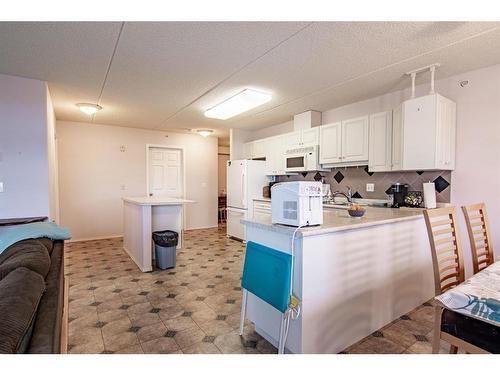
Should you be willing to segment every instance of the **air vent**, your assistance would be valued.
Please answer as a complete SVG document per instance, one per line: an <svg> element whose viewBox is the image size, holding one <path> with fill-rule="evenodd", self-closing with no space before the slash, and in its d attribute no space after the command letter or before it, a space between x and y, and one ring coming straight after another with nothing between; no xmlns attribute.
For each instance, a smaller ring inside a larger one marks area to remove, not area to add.
<svg viewBox="0 0 500 375"><path fill-rule="evenodd" d="M283 216L285 219L292 220L296 220L297 218L297 201L284 201L283 204Z"/></svg>

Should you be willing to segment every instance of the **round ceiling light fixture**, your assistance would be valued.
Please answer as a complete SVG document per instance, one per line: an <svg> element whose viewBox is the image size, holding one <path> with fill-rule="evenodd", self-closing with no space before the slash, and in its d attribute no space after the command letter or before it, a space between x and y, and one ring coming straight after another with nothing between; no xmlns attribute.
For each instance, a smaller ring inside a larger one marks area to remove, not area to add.
<svg viewBox="0 0 500 375"><path fill-rule="evenodd" d="M207 129L199 129L201 130L197 130L197 133L202 136L205 137L207 137L213 133L213 130Z"/></svg>
<svg viewBox="0 0 500 375"><path fill-rule="evenodd" d="M79 109L82 112L90 116L98 112L98 111L102 109L102 108L100 105L88 103L77 103L76 105Z"/></svg>

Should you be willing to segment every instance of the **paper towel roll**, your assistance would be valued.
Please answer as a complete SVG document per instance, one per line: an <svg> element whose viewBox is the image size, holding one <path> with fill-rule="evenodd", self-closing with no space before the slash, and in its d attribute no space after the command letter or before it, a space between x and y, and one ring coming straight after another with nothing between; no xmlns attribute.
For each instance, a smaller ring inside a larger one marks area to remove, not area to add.
<svg viewBox="0 0 500 375"><path fill-rule="evenodd" d="M436 196L435 185L432 181L427 183L423 183L424 204L425 208L436 208Z"/></svg>

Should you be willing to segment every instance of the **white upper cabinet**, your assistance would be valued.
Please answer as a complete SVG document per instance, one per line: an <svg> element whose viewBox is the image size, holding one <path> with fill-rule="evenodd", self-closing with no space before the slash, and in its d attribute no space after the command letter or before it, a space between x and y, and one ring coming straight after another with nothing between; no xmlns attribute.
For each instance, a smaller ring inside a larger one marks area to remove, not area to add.
<svg viewBox="0 0 500 375"><path fill-rule="evenodd" d="M319 144L319 127L314 127L314 128L302 130L301 133L301 137L302 145L307 146L314 146Z"/></svg>
<svg viewBox="0 0 500 375"><path fill-rule="evenodd" d="M436 159L439 169L452 170L455 168L455 150L456 128L456 104L447 98L438 95L437 100L437 134Z"/></svg>
<svg viewBox="0 0 500 375"><path fill-rule="evenodd" d="M393 110L392 135L392 159L391 170L402 170L403 139L402 106Z"/></svg>
<svg viewBox="0 0 500 375"><path fill-rule="evenodd" d="M342 159L341 149L342 145L342 138L341 134L342 126L341 122L337 122L330 124L322 125L320 128L320 144L319 151L320 155L319 160L320 164L326 164L341 163Z"/></svg>
<svg viewBox="0 0 500 375"><path fill-rule="evenodd" d="M252 158L255 159L262 158L266 158L266 150L267 152L266 145L266 141L267 140L263 139L261 140L257 140L253 142L253 149Z"/></svg>
<svg viewBox="0 0 500 375"><path fill-rule="evenodd" d="M308 129L300 130L284 135L286 142L286 149L291 149L310 146L314 146L319 144L319 127L315 127Z"/></svg>
<svg viewBox="0 0 500 375"><path fill-rule="evenodd" d="M370 172L392 171L392 112L382 112L375 114L369 116L369 148L368 167Z"/></svg>
<svg viewBox="0 0 500 375"><path fill-rule="evenodd" d="M248 142L244 144L244 159L252 159L253 151L253 142Z"/></svg>
<svg viewBox="0 0 500 375"><path fill-rule="evenodd" d="M406 170L454 170L455 161L456 103L438 94L432 94L404 101L401 107L401 131L400 138L402 143L401 152L401 168L394 163L393 169Z"/></svg>
<svg viewBox="0 0 500 375"><path fill-rule="evenodd" d="M302 142L301 131L295 131L295 132L284 134L286 146L289 149L297 148L300 147Z"/></svg>
<svg viewBox="0 0 500 375"><path fill-rule="evenodd" d="M331 165L329 164L347 165L359 165L366 164L368 160L368 137L369 133L368 116L367 116L320 126L320 164Z"/></svg>
<svg viewBox="0 0 500 375"><path fill-rule="evenodd" d="M342 162L355 162L368 161L368 143L369 125L368 116L342 121Z"/></svg>
<svg viewBox="0 0 500 375"><path fill-rule="evenodd" d="M266 175L286 175L285 166L285 138L281 136L276 136L278 137L267 138L266 149L267 147L266 164Z"/></svg>
<svg viewBox="0 0 500 375"><path fill-rule="evenodd" d="M266 139L261 139L254 141L245 143L244 146L244 158L247 159L263 159L267 157L267 150L266 143L267 143Z"/></svg>

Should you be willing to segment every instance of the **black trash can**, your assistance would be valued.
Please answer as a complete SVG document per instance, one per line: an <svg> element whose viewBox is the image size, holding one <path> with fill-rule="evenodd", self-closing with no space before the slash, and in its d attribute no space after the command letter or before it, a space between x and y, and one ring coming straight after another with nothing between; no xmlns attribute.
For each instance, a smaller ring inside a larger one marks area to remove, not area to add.
<svg viewBox="0 0 500 375"><path fill-rule="evenodd" d="M176 264L176 247L178 243L178 233L174 231L165 230L163 231L157 231L153 232L152 236L155 248L156 266L161 269L174 268Z"/></svg>

